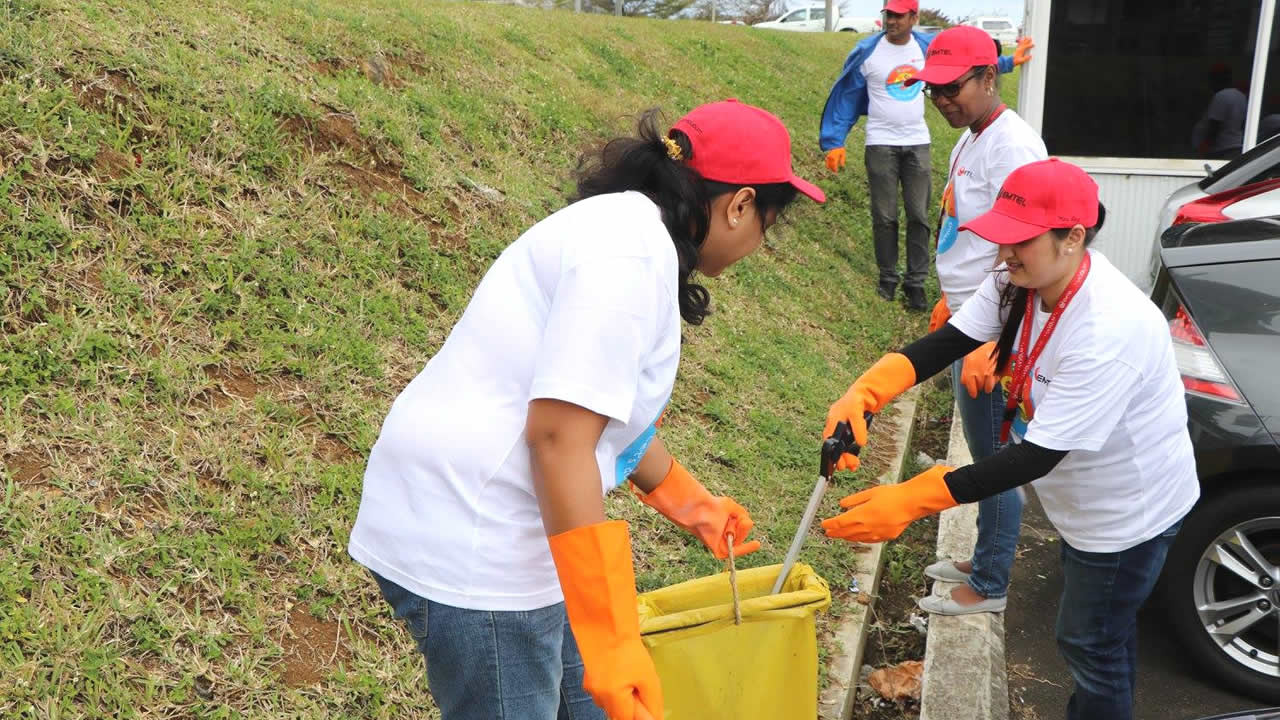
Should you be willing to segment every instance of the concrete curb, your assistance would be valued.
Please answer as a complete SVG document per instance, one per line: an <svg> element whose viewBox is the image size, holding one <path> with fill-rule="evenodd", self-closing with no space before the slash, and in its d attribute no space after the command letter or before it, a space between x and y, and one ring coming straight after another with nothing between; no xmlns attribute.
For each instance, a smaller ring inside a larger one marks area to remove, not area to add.
<svg viewBox="0 0 1280 720"><path fill-rule="evenodd" d="M855 605L849 614L843 618L835 630L835 645L828 663L828 686L819 699L819 717L823 720L849 720L852 715L864 650L868 632L868 620L877 595L878 585L884 562L884 543L871 545L871 551L857 556L854 577L861 591L871 594L871 602L867 605ZM880 484L895 484L901 481L905 465L905 458L911 440L919 394L918 386L900 396L887 411L892 413L896 427L891 439L894 449L894 455L889 467L878 479Z"/></svg>
<svg viewBox="0 0 1280 720"><path fill-rule="evenodd" d="M1009 713L1007 679L1005 660L1003 613L982 613L962 616L929 616L920 716L920 720L943 720L961 716L985 720L1007 720ZM971 554L976 538L977 503L972 503L947 510L940 516L937 558L964 559ZM960 422L952 421L947 463L955 467L971 463ZM955 584L935 581L932 594L947 595ZM952 416L958 420L958 407Z"/></svg>

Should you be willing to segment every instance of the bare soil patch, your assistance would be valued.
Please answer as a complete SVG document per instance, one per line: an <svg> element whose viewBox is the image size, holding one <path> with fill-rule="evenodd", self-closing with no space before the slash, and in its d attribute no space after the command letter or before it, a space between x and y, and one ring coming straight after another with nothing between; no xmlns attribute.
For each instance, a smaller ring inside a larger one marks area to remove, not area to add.
<svg viewBox="0 0 1280 720"><path fill-rule="evenodd" d="M294 687L315 685L323 681L328 672L338 663L350 659L351 651L344 644L340 625L335 622L317 619L301 607L296 607L289 613L288 628L282 641L285 652L282 678L287 685Z"/></svg>
<svg viewBox="0 0 1280 720"><path fill-rule="evenodd" d="M4 465L16 484L31 489L49 487L49 468L51 464L51 458L47 453L33 448L26 448L15 454L4 457Z"/></svg>

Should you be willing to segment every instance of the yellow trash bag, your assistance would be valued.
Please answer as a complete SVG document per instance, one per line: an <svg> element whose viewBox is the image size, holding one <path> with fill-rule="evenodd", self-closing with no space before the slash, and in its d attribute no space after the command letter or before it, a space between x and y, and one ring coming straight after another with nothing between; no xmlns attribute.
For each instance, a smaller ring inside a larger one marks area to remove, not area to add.
<svg viewBox="0 0 1280 720"><path fill-rule="evenodd" d="M639 595L640 631L661 679L666 720L815 720L817 713L817 658L815 613L830 606L829 586L811 567L797 562L780 594L768 595L781 568L780 564L736 572L742 624L736 625L728 572L667 587Z"/></svg>

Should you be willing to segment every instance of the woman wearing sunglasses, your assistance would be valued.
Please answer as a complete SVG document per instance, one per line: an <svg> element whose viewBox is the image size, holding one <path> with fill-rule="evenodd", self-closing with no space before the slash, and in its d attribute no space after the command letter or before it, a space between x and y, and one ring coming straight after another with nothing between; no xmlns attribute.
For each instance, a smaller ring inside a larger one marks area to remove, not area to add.
<svg viewBox="0 0 1280 720"><path fill-rule="evenodd" d="M930 46L923 70L908 82L925 82L925 92L953 128L967 128L952 151L940 215L936 265L942 296L934 309L929 328L936 331L978 289L995 263L996 247L960 227L993 207L1002 183L1016 167L1048 157L1043 142L1034 130L1001 102L997 82L996 54L991 36L977 27L961 26L942 31ZM927 577L959 584L948 597L928 596L918 603L927 612L950 615L983 612L1001 612L1006 608L1009 579L1019 534L1023 501L1018 491L1011 489L979 503L978 536L972 556L958 563L946 558L926 568ZM974 461L989 457L1000 448L999 427L1006 398L996 382L996 364L991 342L952 364L951 372L966 442Z"/></svg>
<svg viewBox="0 0 1280 720"><path fill-rule="evenodd" d="M1000 363L1010 368L1001 381L1011 397L999 424L1001 434L1013 441L992 456L960 468L936 466L905 482L866 489L840 501L846 513L822 522L828 536L866 543L896 538L913 520L1033 482L1047 515L1061 535L1064 588L1058 611L1056 639L1076 683L1066 711L1069 720L1131 719L1137 657L1137 612L1152 590L1182 520L1199 496L1184 395L1167 323L1159 309L1102 255L1088 248L1105 218L1095 182L1077 166L1054 159L1024 165L1009 175L992 210L961 226L993 245L1001 265L942 328L875 363L830 409L825 434L848 421L858 442L865 439L864 411L878 412L892 398L984 343L995 342ZM858 458L845 454L837 466L855 470Z"/></svg>

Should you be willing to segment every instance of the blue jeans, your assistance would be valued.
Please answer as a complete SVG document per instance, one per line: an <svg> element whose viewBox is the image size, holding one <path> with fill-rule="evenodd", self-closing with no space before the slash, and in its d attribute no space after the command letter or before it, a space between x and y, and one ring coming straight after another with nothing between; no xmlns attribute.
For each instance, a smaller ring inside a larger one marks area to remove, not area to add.
<svg viewBox="0 0 1280 720"><path fill-rule="evenodd" d="M562 603L530 611L505 612L462 609L427 600L372 572L395 616L403 620L426 659L428 686L444 720L605 720L605 715L583 688L583 664Z"/></svg>
<svg viewBox="0 0 1280 720"><path fill-rule="evenodd" d="M1007 596L1011 570L1020 533L1023 499L1016 488L979 501L978 533L972 557L972 572L967 584L979 595L991 599ZM975 461L991 456L1000 448L999 437L1005 403L1004 392L998 384L991 393L979 393L977 398L971 398L961 383L962 359L952 364L952 379L965 437L970 453Z"/></svg>
<svg viewBox="0 0 1280 720"><path fill-rule="evenodd" d="M1131 719L1137 668L1137 613L1155 586L1170 547L1181 524L1181 519L1157 537L1119 553L1095 553L1080 551L1063 542L1061 552L1064 576L1064 589L1059 608L1056 631L1057 642L1075 680L1075 688L1067 707L1067 720L1127 720Z"/></svg>

